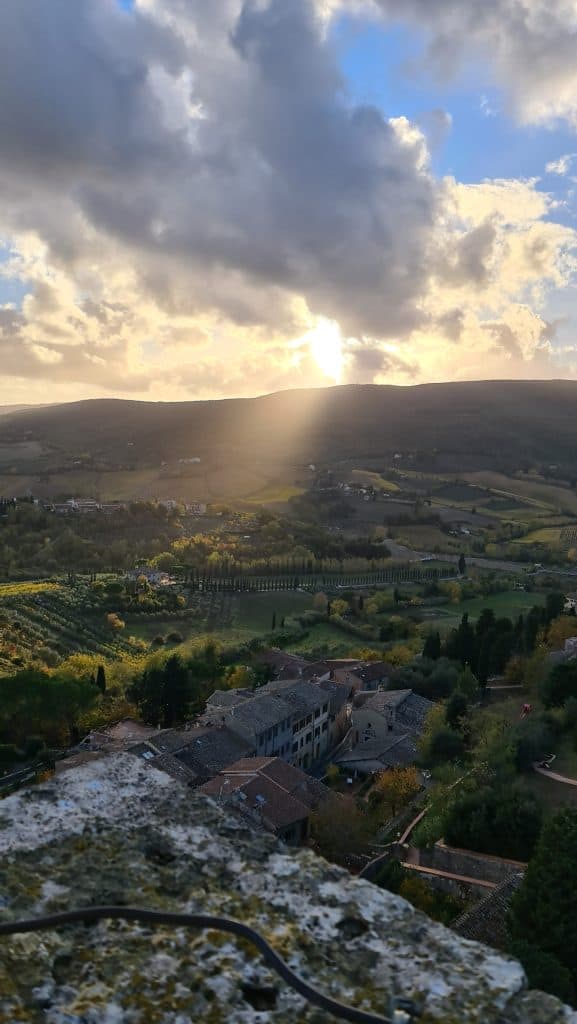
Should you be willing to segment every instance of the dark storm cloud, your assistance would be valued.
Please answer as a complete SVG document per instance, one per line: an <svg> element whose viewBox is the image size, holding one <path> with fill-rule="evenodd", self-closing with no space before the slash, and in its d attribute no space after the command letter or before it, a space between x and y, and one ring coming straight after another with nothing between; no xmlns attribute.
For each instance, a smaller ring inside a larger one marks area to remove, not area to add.
<svg viewBox="0 0 577 1024"><path fill-rule="evenodd" d="M152 286L167 273L177 290L179 273L186 276L190 309L203 306L208 274L219 273L220 302L229 314L241 306L240 320L251 320L247 294L238 297L239 279L270 290L276 304L279 290L304 295L313 310L336 317L348 332L394 333L412 328L419 320L418 299L426 285L428 249L436 208L436 187L422 164L422 140L394 128L375 108L351 106L346 100L340 73L309 1L231 4L166 3L155 12L127 18L117 12L111 0L56 0L48 5L38 0L8 0L0 6L0 81L4 103L0 118L3 152L0 181L10 198L14 228L37 227L58 259L72 265L83 258L78 216L130 249ZM198 115L170 126L165 104L174 104L179 74L188 70L187 99ZM35 193L31 206L25 202L32 182ZM54 191L56 205L41 202Z"/></svg>

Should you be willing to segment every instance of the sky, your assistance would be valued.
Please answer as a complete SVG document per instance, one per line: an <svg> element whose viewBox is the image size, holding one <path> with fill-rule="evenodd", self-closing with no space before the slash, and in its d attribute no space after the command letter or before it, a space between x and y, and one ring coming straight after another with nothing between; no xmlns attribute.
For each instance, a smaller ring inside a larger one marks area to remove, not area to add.
<svg viewBox="0 0 577 1024"><path fill-rule="evenodd" d="M444 380L577 377L577 4L571 0L214 0L1 0L0 16L0 404L53 402L103 396L170 401L254 395L289 388L355 383L412 384Z"/></svg>

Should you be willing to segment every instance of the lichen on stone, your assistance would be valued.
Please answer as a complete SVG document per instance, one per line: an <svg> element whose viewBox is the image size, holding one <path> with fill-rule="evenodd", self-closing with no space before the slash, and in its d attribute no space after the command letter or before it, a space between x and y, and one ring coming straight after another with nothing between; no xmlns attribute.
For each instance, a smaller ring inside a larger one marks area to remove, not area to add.
<svg viewBox="0 0 577 1024"><path fill-rule="evenodd" d="M295 971L338 1000L386 1015L392 994L415 998L425 1021L534 1024L577 1021L577 1015L549 997L527 992L520 964L482 946L465 940L425 917L400 898L361 881L307 851L290 852L268 835L254 832L213 804L129 755L118 755L83 766L39 787L3 800L0 833L0 921L102 903L228 915L259 929ZM0 1024L28 1021L34 1024L222 1024L324 1024L335 1019L306 1002L266 966L252 944L222 932L105 921L0 939Z"/></svg>

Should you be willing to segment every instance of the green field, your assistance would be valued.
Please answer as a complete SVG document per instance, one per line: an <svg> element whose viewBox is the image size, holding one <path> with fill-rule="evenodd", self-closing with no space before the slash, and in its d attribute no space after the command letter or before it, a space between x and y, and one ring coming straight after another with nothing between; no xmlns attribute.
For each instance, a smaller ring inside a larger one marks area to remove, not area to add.
<svg viewBox="0 0 577 1024"><path fill-rule="evenodd" d="M57 583L46 581L32 581L30 582L20 582L0 584L0 598L26 597L47 592L55 592L61 589L61 585Z"/></svg>
<svg viewBox="0 0 577 1024"><path fill-rule="evenodd" d="M519 590L514 590L483 597L478 597L455 604L448 603L430 608L421 609L428 626L451 628L457 625L465 611L472 621L476 620L484 608L491 608L497 617L507 617L515 620L519 615L524 614L535 605L543 605L546 599L545 595L537 592L531 593Z"/></svg>
<svg viewBox="0 0 577 1024"><path fill-rule="evenodd" d="M395 483L385 479L380 474L366 470L355 469L351 473L351 482L361 486L389 493L396 493L400 491L399 486Z"/></svg>
<svg viewBox="0 0 577 1024"><path fill-rule="evenodd" d="M562 528L558 526L551 526L538 529L531 532L524 537L520 538L516 543L527 544L539 543L544 544L559 545L561 541Z"/></svg>
<svg viewBox="0 0 577 1024"><path fill-rule="evenodd" d="M290 644L288 648L292 652L306 655L318 647L326 645L329 654L335 657L347 657L351 650L365 647L381 649L383 645L347 634L330 624L325 622L312 626L308 631L308 636L301 640Z"/></svg>
<svg viewBox="0 0 577 1024"><path fill-rule="evenodd" d="M235 624L239 629L254 633L265 633L271 630L273 612L276 614L276 624L278 629L282 618L305 612L313 607L311 595L297 592L272 592L259 594L242 594L237 596L236 603L236 611L234 617Z"/></svg>
<svg viewBox="0 0 577 1024"><path fill-rule="evenodd" d="M500 495L507 496L511 495L531 503L537 507L546 508L577 514L577 494L569 489L526 478L511 477L490 471L474 472L464 475L468 481L490 488Z"/></svg>

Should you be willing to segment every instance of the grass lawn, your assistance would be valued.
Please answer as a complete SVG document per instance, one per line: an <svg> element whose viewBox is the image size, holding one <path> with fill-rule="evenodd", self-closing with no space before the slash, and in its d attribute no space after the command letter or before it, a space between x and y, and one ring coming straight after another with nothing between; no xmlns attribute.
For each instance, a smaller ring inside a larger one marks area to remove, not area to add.
<svg viewBox="0 0 577 1024"><path fill-rule="evenodd" d="M336 657L347 657L352 650L367 647L374 649L383 649L381 644L371 641L366 641L361 638L346 634L328 623L320 623L310 628L307 638L288 645L288 649L292 652L305 655L316 648L326 644L329 653Z"/></svg>
<svg viewBox="0 0 577 1024"><path fill-rule="evenodd" d="M256 634L269 632L271 628L273 613L276 613L276 624L279 629L281 618L311 610L313 606L313 597L309 594L294 592L284 592L280 591L258 594L238 594L238 609L235 619L235 624L239 629L250 631Z"/></svg>
<svg viewBox="0 0 577 1024"><path fill-rule="evenodd" d="M456 604L439 605L428 609L426 607L421 610L424 615L427 625L451 627L458 624L463 614L467 612L472 621L476 620L484 608L491 608L497 617L508 617L514 620L520 615L525 613L535 605L545 605L546 595L536 592L531 593L520 590L510 590L502 593L466 600Z"/></svg>
<svg viewBox="0 0 577 1024"><path fill-rule="evenodd" d="M560 543L561 539L561 527L557 526L539 528L531 532L524 537L518 539L517 543L526 544L540 543L545 544L552 544L556 545Z"/></svg>

